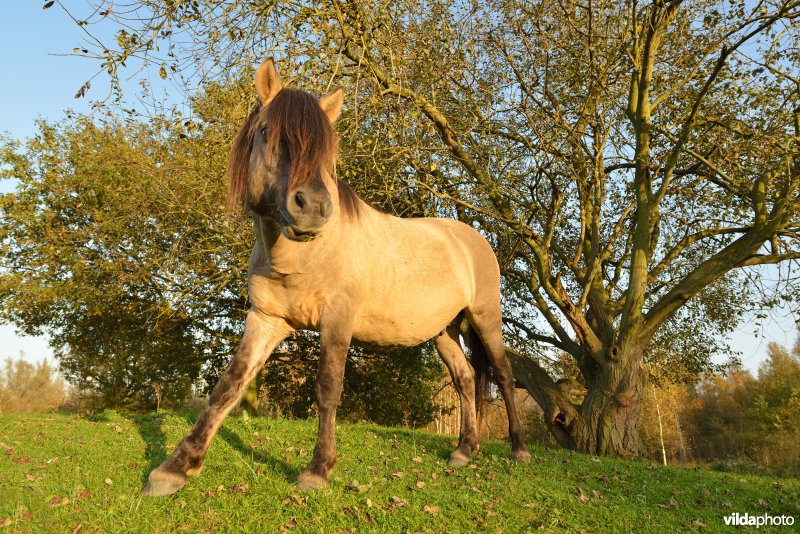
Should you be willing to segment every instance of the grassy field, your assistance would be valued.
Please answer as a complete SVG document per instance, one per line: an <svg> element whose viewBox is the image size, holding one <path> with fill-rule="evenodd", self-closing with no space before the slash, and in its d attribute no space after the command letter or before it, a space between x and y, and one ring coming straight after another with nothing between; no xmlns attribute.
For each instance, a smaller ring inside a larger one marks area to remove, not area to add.
<svg viewBox="0 0 800 534"><path fill-rule="evenodd" d="M449 468L445 461L453 446L452 438L374 425L338 425L339 463L327 490L306 494L294 492L293 481L309 460L315 439L316 421L229 418L209 452L204 471L174 497L147 500L138 495L150 469L159 464L193 422L193 416L170 414L138 416L107 412L93 419L62 415L0 415L0 526L4 532L193 531L324 532L380 531L391 532L556 531L579 532L653 532L746 530L724 526L723 516L733 513L792 515L800 522L800 481L684 468L666 468L648 461L596 458L555 449L531 448L533 459L530 465L511 465L507 443L485 442L471 465L458 469ZM790 532L798 525L760 530Z"/></svg>

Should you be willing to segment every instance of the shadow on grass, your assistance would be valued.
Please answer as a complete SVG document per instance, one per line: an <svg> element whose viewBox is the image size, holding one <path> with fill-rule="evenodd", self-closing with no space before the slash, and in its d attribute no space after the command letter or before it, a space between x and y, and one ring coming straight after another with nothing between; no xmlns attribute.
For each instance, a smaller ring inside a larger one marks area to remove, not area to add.
<svg viewBox="0 0 800 534"><path fill-rule="evenodd" d="M166 435L162 428L163 421L167 414L129 414L124 417L135 426L145 444L145 456L147 464L141 475L142 485L146 484L150 472L161 464L168 457L167 450ZM278 472L290 482L295 482L300 472L300 469L269 453L246 445L236 433L222 426L214 440L223 439L246 463L249 459L264 464L265 469L270 469ZM191 428L200 415L193 413L175 414L184 419ZM234 462L237 458L231 458Z"/></svg>
<svg viewBox="0 0 800 534"><path fill-rule="evenodd" d="M128 414L123 417L135 426L145 444L145 456L147 463L142 475L142 484L146 484L149 473L159 465L167 457L166 448L166 436L161 427L165 414Z"/></svg>
<svg viewBox="0 0 800 534"><path fill-rule="evenodd" d="M247 462L248 459L264 464L265 468L278 472L282 475L290 482L295 482L301 471L301 470L268 452L261 450L257 447L252 447L244 443L237 433L227 428L223 424L214 440L223 439L232 449L238 453L243 461ZM182 418L192 427L200 415L188 413L189 414L181 414ZM237 458L231 458L234 462Z"/></svg>
<svg viewBox="0 0 800 534"><path fill-rule="evenodd" d="M458 438L450 436L427 434L422 434L418 431L400 428L395 429L391 429L379 427L367 427L367 430L392 444L396 438L403 441L404 445L412 444L418 446L424 446L428 454L433 454L437 457L444 460L448 460L451 454L455 449Z"/></svg>

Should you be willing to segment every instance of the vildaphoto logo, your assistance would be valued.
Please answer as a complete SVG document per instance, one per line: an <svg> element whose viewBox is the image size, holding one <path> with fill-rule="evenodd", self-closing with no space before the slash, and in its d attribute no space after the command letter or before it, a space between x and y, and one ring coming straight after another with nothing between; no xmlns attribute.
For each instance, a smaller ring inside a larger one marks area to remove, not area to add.
<svg viewBox="0 0 800 534"><path fill-rule="evenodd" d="M764 526L791 526L795 524L795 517L786 515L774 516L768 514L758 515L751 515L748 513L740 514L737 512L723 517L726 526L754 526L758 528Z"/></svg>

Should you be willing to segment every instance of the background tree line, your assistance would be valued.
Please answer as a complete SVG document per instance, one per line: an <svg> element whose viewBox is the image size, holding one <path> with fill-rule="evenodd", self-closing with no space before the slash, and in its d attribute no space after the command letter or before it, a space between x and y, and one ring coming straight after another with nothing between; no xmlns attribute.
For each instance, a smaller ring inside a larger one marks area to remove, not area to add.
<svg viewBox="0 0 800 534"><path fill-rule="evenodd" d="M67 390L63 379L48 362L46 359L39 363L33 364L21 358L16 360L8 358L0 372L0 413L48 412L63 408L67 399Z"/></svg>
<svg viewBox="0 0 800 534"><path fill-rule="evenodd" d="M91 13L74 15L92 37L80 54L96 58L114 83L129 63L143 63L189 87L201 82L189 115L161 114L145 122L75 118L61 125L47 125L23 150L5 143L3 173L22 180L18 193L3 198L3 314L29 332L51 332L67 376L99 389L146 395L136 370L147 369L147 384L171 384L177 395L201 373L210 383L231 351L245 302L241 275L250 238L246 221L221 214L221 175L233 131L251 107L250 64L274 53L289 84L322 93L333 84L345 87L347 109L338 127L341 141L340 175L376 206L393 214L451 216L476 226L492 241L501 264L509 350L517 379L537 402L552 436L560 445L592 453L639 454L646 451L638 427L648 377L695 378L714 369L713 357L728 352L721 342L745 313L795 298L796 284L800 128L797 1L733 2L712 1L592 2L443 1L359 2L134 2L124 13L107 1ZM777 265L779 285L763 283L761 265ZM92 28L114 28L115 42L102 42Z"/></svg>

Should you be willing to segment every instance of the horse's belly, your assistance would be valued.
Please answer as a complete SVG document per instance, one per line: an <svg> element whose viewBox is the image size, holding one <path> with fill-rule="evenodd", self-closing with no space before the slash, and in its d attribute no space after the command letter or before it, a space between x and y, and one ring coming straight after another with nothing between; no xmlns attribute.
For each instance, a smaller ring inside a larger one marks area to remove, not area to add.
<svg viewBox="0 0 800 534"><path fill-rule="evenodd" d="M360 313L356 318L353 331L353 338L359 342L382 346L411 346L420 344L438 335L458 314L464 307L463 303L457 301L440 304L432 307L421 306L416 308L401 306L397 307L371 310L371 313Z"/></svg>

